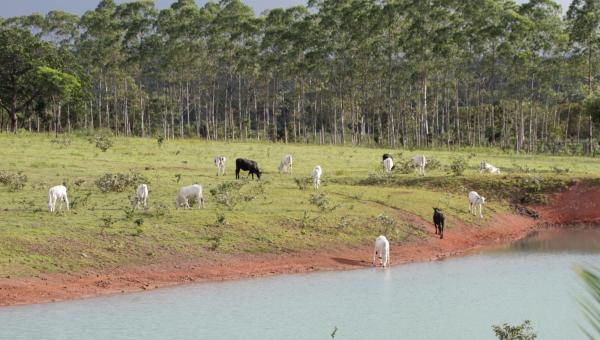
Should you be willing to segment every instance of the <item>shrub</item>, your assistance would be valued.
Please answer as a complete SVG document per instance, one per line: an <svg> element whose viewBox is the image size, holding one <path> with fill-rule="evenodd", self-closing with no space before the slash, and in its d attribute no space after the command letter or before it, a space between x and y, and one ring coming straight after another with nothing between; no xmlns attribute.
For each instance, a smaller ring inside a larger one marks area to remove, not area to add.
<svg viewBox="0 0 600 340"><path fill-rule="evenodd" d="M157 140L158 146L161 147L163 146L165 139L165 137L161 135L158 135Z"/></svg>
<svg viewBox="0 0 600 340"><path fill-rule="evenodd" d="M462 176L467 166L467 162L463 157L459 157L454 159L450 165L450 169L452 173L456 176Z"/></svg>
<svg viewBox="0 0 600 340"><path fill-rule="evenodd" d="M91 192L87 192L85 195L81 196L75 196L70 203L71 209L75 209L80 206L83 207L87 206L87 205L92 194Z"/></svg>
<svg viewBox="0 0 600 340"><path fill-rule="evenodd" d="M394 170L403 174L408 174L414 171L413 165L412 163L412 159L401 159L395 164L395 168Z"/></svg>
<svg viewBox="0 0 600 340"><path fill-rule="evenodd" d="M442 166L441 162L436 158L432 157L427 161L427 165L428 170L435 170L441 168Z"/></svg>
<svg viewBox="0 0 600 340"><path fill-rule="evenodd" d="M128 173L116 173L118 174L107 173L95 181L96 186L104 193L109 192L122 192L130 188L132 188L136 185L140 183L149 183L148 179L142 175L138 173L134 172Z"/></svg>
<svg viewBox="0 0 600 340"><path fill-rule="evenodd" d="M93 140L95 144L96 148L97 148L105 152L114 145L112 141L108 136L104 135L96 135Z"/></svg>
<svg viewBox="0 0 600 340"><path fill-rule="evenodd" d="M10 191L18 191L24 188L27 181L27 176L20 171L15 173L7 171L0 171L0 184L6 185Z"/></svg>
<svg viewBox="0 0 600 340"><path fill-rule="evenodd" d="M307 190L305 189L309 186L312 181L313 180L309 177L297 178L297 177L293 179L296 185L297 185L299 190Z"/></svg>
<svg viewBox="0 0 600 340"><path fill-rule="evenodd" d="M210 190L210 194L214 197L217 204L226 206L231 209L238 204L241 199L243 198L240 192L241 188L248 182L246 181L233 181L219 184L217 187Z"/></svg>
<svg viewBox="0 0 600 340"><path fill-rule="evenodd" d="M323 193L318 193L320 194L312 194L310 198L309 199L309 203L314 205L318 207L321 211L324 211L328 209L330 205L329 201Z"/></svg>

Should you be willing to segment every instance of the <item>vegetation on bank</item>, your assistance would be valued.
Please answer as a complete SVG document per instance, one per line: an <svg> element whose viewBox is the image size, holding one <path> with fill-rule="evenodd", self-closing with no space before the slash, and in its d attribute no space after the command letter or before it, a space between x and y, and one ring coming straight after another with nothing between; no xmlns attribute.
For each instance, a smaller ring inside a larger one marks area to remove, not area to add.
<svg viewBox="0 0 600 340"><path fill-rule="evenodd" d="M447 216L483 226L495 212L510 210L511 202L563 187L576 178L595 177L600 165L591 158L569 157L529 156L479 149L462 152L428 151L424 153L439 162L437 169L428 169L425 177L419 177L414 173L385 175L381 170L381 155L385 152L392 153L399 161L421 151L266 143L223 143L187 139L157 143L156 139L142 139L105 136L113 146L104 152L95 145L96 136L64 135L59 138L37 134L0 135L0 158L4 160L0 172L18 183L13 185L0 183L0 276L28 276L38 274L103 269L168 261L210 258L218 254L253 253L281 253L320 249L333 243L340 247L369 244L379 234L386 234L392 242L404 242L424 237L423 229L404 218L407 212L430 221L433 206L442 207ZM175 210L174 201L179 187L194 183L203 184L206 201L206 209ZM62 183L68 187L72 208L70 213L49 214L47 210L47 192L50 187ZM261 181L235 180L233 160L237 157L254 158L265 173ZM484 221L468 214L467 192L473 189L488 197ZM130 210L134 187L140 180L149 184L149 210ZM316 164L323 166L322 188L318 192L303 184ZM294 175L281 175L276 172L282 154L294 155ZM500 176L480 175L477 168L481 158L502 168ZM227 176L218 178L212 160L215 155L228 156ZM455 176L448 167L456 157L463 157L467 165L464 176ZM454 225L447 225L450 234Z"/></svg>
<svg viewBox="0 0 600 340"><path fill-rule="evenodd" d="M556 1L470 0L398 1L310 0L304 5L284 9L276 8L257 15L240 0L211 1L199 8L193 0L176 0L170 7L158 10L153 1L141 0L118 3L113 0L103 0L80 16L59 11L0 19L0 126L0 130L61 131L104 128L123 135L178 137L195 136L210 140L252 140L415 147L493 146L525 152L594 155L599 143L595 136L600 118L600 98L597 86L600 7L593 1L572 1L565 16Z"/></svg>

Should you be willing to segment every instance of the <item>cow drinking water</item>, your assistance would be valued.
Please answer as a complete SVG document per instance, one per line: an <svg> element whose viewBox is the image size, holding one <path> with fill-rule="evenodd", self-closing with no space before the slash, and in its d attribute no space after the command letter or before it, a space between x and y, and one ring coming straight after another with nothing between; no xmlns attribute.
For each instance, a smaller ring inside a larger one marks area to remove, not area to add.
<svg viewBox="0 0 600 340"><path fill-rule="evenodd" d="M384 268L389 266L390 262L389 249L389 242L385 236L381 235L375 240L373 259L373 265L376 266L376 259L379 258L381 264Z"/></svg>

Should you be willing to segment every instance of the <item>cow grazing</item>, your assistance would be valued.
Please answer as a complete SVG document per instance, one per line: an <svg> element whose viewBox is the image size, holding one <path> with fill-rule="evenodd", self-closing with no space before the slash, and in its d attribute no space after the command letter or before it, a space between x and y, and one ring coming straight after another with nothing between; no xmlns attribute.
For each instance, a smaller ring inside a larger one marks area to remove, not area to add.
<svg viewBox="0 0 600 340"><path fill-rule="evenodd" d="M425 155L417 155L412 158L412 164L414 169L419 172L419 175L424 176L425 174L425 168L427 161Z"/></svg>
<svg viewBox="0 0 600 340"><path fill-rule="evenodd" d="M224 177L226 174L226 170L225 163L227 159L223 156L218 156L214 158L214 163L217 168L217 176L219 176L219 171Z"/></svg>
<svg viewBox="0 0 600 340"><path fill-rule="evenodd" d="M204 207L204 202L202 185L195 184L193 185L187 186L181 188L176 199L176 206L177 210L181 205L185 208L190 208L188 201L188 199L193 198L197 201L198 208Z"/></svg>
<svg viewBox="0 0 600 340"><path fill-rule="evenodd" d="M313 185L314 189L319 189L320 185L320 181L322 174L322 170L320 166L321 165L316 165L311 174L312 179L313 181Z"/></svg>
<svg viewBox="0 0 600 340"><path fill-rule="evenodd" d="M501 170L485 161L481 161L480 164L480 173L486 172L488 173L495 174L499 174Z"/></svg>
<svg viewBox="0 0 600 340"><path fill-rule="evenodd" d="M385 236L381 235L375 240L373 259L373 265L376 266L376 259L379 258L381 264L384 268L389 266L390 262L389 248L389 242Z"/></svg>
<svg viewBox="0 0 600 340"><path fill-rule="evenodd" d="M48 196L48 208L51 213L56 211L56 205L57 201L60 201L59 209L63 210L62 209L62 203L65 202L68 210L70 210L70 206L67 194L67 190L65 186L61 185L53 187L49 189Z"/></svg>
<svg viewBox="0 0 600 340"><path fill-rule="evenodd" d="M140 184L136 190L136 195L133 200L132 203L132 209L136 209L139 204L141 203L145 210L147 208L148 188L149 187L145 184Z"/></svg>
<svg viewBox="0 0 600 340"><path fill-rule="evenodd" d="M485 203L485 197L480 196L477 192L473 191L472 191L468 193L469 203L469 211L472 215L477 207L475 206L479 206L479 212L480 218L483 218L483 214L482 212L483 206Z"/></svg>
<svg viewBox="0 0 600 340"><path fill-rule="evenodd" d="M393 162L393 158L390 154L384 153L382 159L384 163L387 158L392 159L392 165L391 169L394 170L395 168L395 164Z"/></svg>
<svg viewBox="0 0 600 340"><path fill-rule="evenodd" d="M291 174L292 172L293 163L293 159L291 155L284 155L282 158L280 163L278 167L278 172L281 173L283 172Z"/></svg>
<svg viewBox="0 0 600 340"><path fill-rule="evenodd" d="M240 170L249 171L248 176L252 175L252 179L254 178L254 174L256 174L258 178L259 179L260 179L261 173L256 162L255 161L241 158L237 158L239 159L236 159L236 178L239 179L239 176Z"/></svg>
<svg viewBox="0 0 600 340"><path fill-rule="evenodd" d="M392 170L394 166L394 163L392 158L386 158L383 162L384 171L390 173Z"/></svg>
<svg viewBox="0 0 600 340"><path fill-rule="evenodd" d="M433 223L434 221L436 235L438 234L440 235L440 239L443 239L443 235L445 218L443 213L441 209L437 208L433 208L434 212L433 217Z"/></svg>

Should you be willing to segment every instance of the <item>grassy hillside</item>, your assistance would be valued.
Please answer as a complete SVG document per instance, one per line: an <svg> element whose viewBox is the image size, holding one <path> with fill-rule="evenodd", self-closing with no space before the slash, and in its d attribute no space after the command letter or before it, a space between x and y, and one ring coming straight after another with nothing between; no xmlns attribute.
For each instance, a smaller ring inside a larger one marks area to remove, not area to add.
<svg viewBox="0 0 600 340"><path fill-rule="evenodd" d="M23 189L13 192L6 184L0 186L0 277L105 269L121 266L215 257L219 254L285 252L318 249L333 240L341 246L365 244L384 232L394 243L425 236L423 231L403 218L409 212L429 220L434 206L443 207L447 215L484 226L485 222L467 214L467 191L476 189L489 199L486 220L495 212L508 209L507 199L536 200L528 196L548 190L554 190L576 177L592 177L599 173L600 165L596 159L537 156L521 156L489 150L471 150L459 153L446 151L421 151L439 162L440 166L421 179L415 173L384 175L380 169L381 154L391 152L398 164L420 151L342 147L247 143L214 143L196 140L167 141L160 147L155 139L113 138L114 146L104 153L84 136L55 137L44 135L2 135L0 139L0 171L20 172L28 177ZM119 192L102 193L94 182L106 173L136 173L146 178L150 187L149 209L132 212L129 204L135 188ZM203 184L206 209L175 210L174 200L179 187L195 183ZM67 185L73 208L70 213L49 214L47 210L47 188L63 183ZM235 157L255 159L264 173L262 181L235 181ZM323 185L318 193L309 185L302 191L297 183L304 183L313 167L318 164L323 168ZM280 159L285 153L294 155L294 175L281 175L276 172ZM468 166L463 177L451 176L447 167L457 156L466 159ZM501 176L479 175L478 164L483 158L503 170ZM212 157L224 154L228 159L226 177L217 177Z"/></svg>

